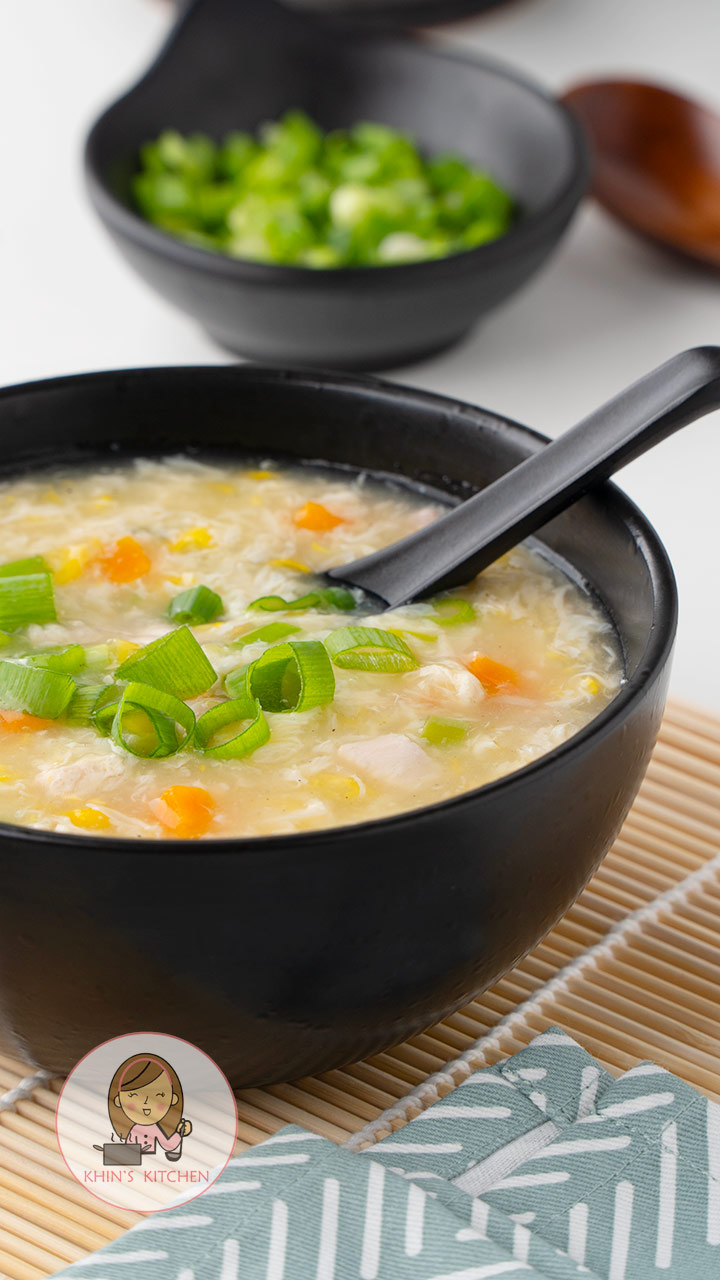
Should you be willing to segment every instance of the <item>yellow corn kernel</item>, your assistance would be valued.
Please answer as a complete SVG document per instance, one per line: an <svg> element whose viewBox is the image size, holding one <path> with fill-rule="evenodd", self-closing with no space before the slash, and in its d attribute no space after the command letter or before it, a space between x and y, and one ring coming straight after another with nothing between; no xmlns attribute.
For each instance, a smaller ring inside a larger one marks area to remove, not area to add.
<svg viewBox="0 0 720 1280"><path fill-rule="evenodd" d="M64 585L79 578L99 548L99 542L94 542L70 545L56 554L49 557L54 573L54 578L57 585Z"/></svg>
<svg viewBox="0 0 720 1280"><path fill-rule="evenodd" d="M324 546L316 542L312 542L312 549L316 550L322 554L330 554L331 549Z"/></svg>
<svg viewBox="0 0 720 1280"><path fill-rule="evenodd" d="M170 544L170 550L174 552L183 552L194 549L205 549L213 545L214 541L212 534L206 527L198 527L188 530L179 536L174 542Z"/></svg>
<svg viewBox="0 0 720 1280"><path fill-rule="evenodd" d="M87 830L103 830L111 827L111 820L105 813L100 810L90 807L83 808L69 811L66 815L75 826Z"/></svg>
<svg viewBox="0 0 720 1280"><path fill-rule="evenodd" d="M361 786L355 777L339 775L331 773L320 773L310 779L310 785L313 789L337 799L358 799L361 794Z"/></svg>
<svg viewBox="0 0 720 1280"><path fill-rule="evenodd" d="M311 572L311 568L301 561L289 558L281 558L270 561L271 565L285 568L307 574Z"/></svg>
<svg viewBox="0 0 720 1280"><path fill-rule="evenodd" d="M13 775L4 771L0 771L0 783L9 783L14 781Z"/></svg>
<svg viewBox="0 0 720 1280"><path fill-rule="evenodd" d="M263 481L274 477L276 473L273 470L261 469L259 470L254 470L249 473L249 478L255 481Z"/></svg>
<svg viewBox="0 0 720 1280"><path fill-rule="evenodd" d="M54 578L57 585L64 585L79 578L82 575L84 566L78 558L69 557L60 569L56 571Z"/></svg>
<svg viewBox="0 0 720 1280"><path fill-rule="evenodd" d="M113 639L107 642L112 662L119 665L127 659L133 652L137 651L140 647L137 643L122 639Z"/></svg>
<svg viewBox="0 0 720 1280"><path fill-rule="evenodd" d="M40 500L44 502L53 503L60 503L62 499L55 489L48 489L40 495Z"/></svg>
<svg viewBox="0 0 720 1280"><path fill-rule="evenodd" d="M581 682L581 686L583 690L594 696L600 692L600 686L598 681L593 677L587 676Z"/></svg>

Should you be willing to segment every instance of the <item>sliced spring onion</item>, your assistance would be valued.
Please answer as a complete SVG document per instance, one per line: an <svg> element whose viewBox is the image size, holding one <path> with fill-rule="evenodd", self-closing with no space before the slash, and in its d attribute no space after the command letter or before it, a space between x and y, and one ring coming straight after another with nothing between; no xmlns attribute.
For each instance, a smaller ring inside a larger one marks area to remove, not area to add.
<svg viewBox="0 0 720 1280"><path fill-rule="evenodd" d="M441 626L450 627L473 621L477 615L471 603L459 597L437 598L431 602L434 612L430 619Z"/></svg>
<svg viewBox="0 0 720 1280"><path fill-rule="evenodd" d="M206 712L197 720L194 744L207 755L219 759L236 759L249 755L267 742L270 737L270 731L259 701L247 695L219 704ZM221 735L223 729L240 725L244 720L249 722L240 731L229 737L223 739Z"/></svg>
<svg viewBox="0 0 720 1280"><path fill-rule="evenodd" d="M328 587L311 592L293 600L287 600L278 595L263 596L251 602L248 607L268 611L304 611L312 609L322 612L350 611L356 608L356 599L348 589L341 587Z"/></svg>
<svg viewBox="0 0 720 1280"><path fill-rule="evenodd" d="M187 745L193 736L196 724L194 713L183 701L169 693L139 682L131 682L124 690L113 720L111 734L114 742L135 756L146 758L164 758L174 754Z"/></svg>
<svg viewBox="0 0 720 1280"><path fill-rule="evenodd" d="M42 649L25 656L24 660L27 664L37 667L72 675L82 671L86 664L86 653L84 647L78 644L72 644L65 646L58 646Z"/></svg>
<svg viewBox="0 0 720 1280"><path fill-rule="evenodd" d="M397 635L403 638L407 636L429 643L437 643L438 635L426 632L394 628L389 628L391 634Z"/></svg>
<svg viewBox="0 0 720 1280"><path fill-rule="evenodd" d="M449 745L458 743L466 737L467 731L467 726L461 722L439 718L429 718L425 723L421 732L423 737L432 745Z"/></svg>
<svg viewBox="0 0 720 1280"><path fill-rule="evenodd" d="M133 653L118 668L116 674L119 678L143 683L181 699L195 696L205 691L215 683L217 675L201 647L187 626L183 625Z"/></svg>
<svg viewBox="0 0 720 1280"><path fill-rule="evenodd" d="M93 668L102 668L110 665L110 646L107 644L97 644L99 645L88 646L85 650L86 666Z"/></svg>
<svg viewBox="0 0 720 1280"><path fill-rule="evenodd" d="M49 571L25 574L19 573L6 576L0 575L0 629L12 631L31 623L43 624L56 620L52 580Z"/></svg>
<svg viewBox="0 0 720 1280"><path fill-rule="evenodd" d="M332 701L335 690L335 678L328 655L322 642L312 641L292 641L270 648L250 666L239 669L226 678L226 689L236 698L248 693L259 702L263 709L272 712L301 712Z"/></svg>
<svg viewBox="0 0 720 1280"><path fill-rule="evenodd" d="M70 702L76 687L73 679L68 675L57 672L30 667L16 662L0 661L0 707L4 710L22 711L43 719L57 719L63 713Z"/></svg>
<svg viewBox="0 0 720 1280"><path fill-rule="evenodd" d="M88 684L78 686L67 708L65 715L65 723L77 727L87 726L93 722L93 714L100 697L107 691L107 686L103 685Z"/></svg>
<svg viewBox="0 0 720 1280"><path fill-rule="evenodd" d="M174 597L170 603L168 611L169 617L177 622L192 625L199 625L210 622L223 612L224 606L220 595L204 585L185 590Z"/></svg>
<svg viewBox="0 0 720 1280"><path fill-rule="evenodd" d="M11 642L11 636L5 632L0 631L0 648L4 647Z"/></svg>
<svg viewBox="0 0 720 1280"><path fill-rule="evenodd" d="M94 724L98 731L105 736L109 735L117 711L123 695L123 688L115 684L103 687L103 692L99 694L90 714L90 722Z"/></svg>
<svg viewBox="0 0 720 1280"><path fill-rule="evenodd" d="M284 638L294 633L298 633L301 629L293 625L281 622L273 622L244 634L237 640L233 642L233 647L242 647L253 642L260 641L267 643L271 643Z"/></svg>
<svg viewBox="0 0 720 1280"><path fill-rule="evenodd" d="M324 643L335 665L342 668L363 670L378 673L399 673L416 669L419 664L402 636L386 630L358 626L338 629L331 634Z"/></svg>
<svg viewBox="0 0 720 1280"><path fill-rule="evenodd" d="M224 681L224 687L230 698L234 700L242 698L248 698L254 701L254 696L251 691L250 676L253 664L246 664L235 669L226 675Z"/></svg>
<svg viewBox="0 0 720 1280"><path fill-rule="evenodd" d="M50 567L42 556L34 556L0 565L0 577L23 576L51 572Z"/></svg>

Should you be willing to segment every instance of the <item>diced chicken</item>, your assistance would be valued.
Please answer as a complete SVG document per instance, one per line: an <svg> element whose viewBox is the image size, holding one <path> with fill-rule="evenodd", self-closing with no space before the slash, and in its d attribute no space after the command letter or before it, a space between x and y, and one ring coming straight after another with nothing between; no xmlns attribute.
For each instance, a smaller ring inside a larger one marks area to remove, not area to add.
<svg viewBox="0 0 720 1280"><path fill-rule="evenodd" d="M100 789L111 778L118 777L127 771L127 762L114 754L100 756L90 753L72 762L42 769L37 773L37 781L46 793L55 796L87 795Z"/></svg>
<svg viewBox="0 0 720 1280"><path fill-rule="evenodd" d="M414 699L428 706L442 707L448 715L466 713L484 700L486 695L481 683L463 664L453 659L440 659L405 675L403 679L404 688Z"/></svg>
<svg viewBox="0 0 720 1280"><path fill-rule="evenodd" d="M365 741L346 744L338 748L337 757L347 766L372 780L411 792L416 791L424 784L436 781L438 773L437 767L420 746L401 734L390 733Z"/></svg>

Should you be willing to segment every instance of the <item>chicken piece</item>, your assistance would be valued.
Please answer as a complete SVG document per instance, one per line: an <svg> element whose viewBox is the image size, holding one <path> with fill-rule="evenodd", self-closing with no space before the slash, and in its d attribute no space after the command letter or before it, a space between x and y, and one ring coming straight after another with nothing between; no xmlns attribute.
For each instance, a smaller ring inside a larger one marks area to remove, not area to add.
<svg viewBox="0 0 720 1280"><path fill-rule="evenodd" d="M435 662L429 663L403 677L403 686L413 699L435 709L442 709L443 713L450 715L467 713L484 701L486 694L481 682L461 663L453 659L440 659Z"/></svg>
<svg viewBox="0 0 720 1280"><path fill-rule="evenodd" d="M100 791L109 779L118 777L124 773L126 768L125 761L112 753L102 757L89 753L69 763L47 767L39 770L37 776L37 782L49 796L88 796Z"/></svg>
<svg viewBox="0 0 720 1280"><path fill-rule="evenodd" d="M421 747L402 734L390 733L369 740L346 744L339 748L337 755L344 765L374 781L411 792L417 791L422 785L437 781L438 768Z"/></svg>

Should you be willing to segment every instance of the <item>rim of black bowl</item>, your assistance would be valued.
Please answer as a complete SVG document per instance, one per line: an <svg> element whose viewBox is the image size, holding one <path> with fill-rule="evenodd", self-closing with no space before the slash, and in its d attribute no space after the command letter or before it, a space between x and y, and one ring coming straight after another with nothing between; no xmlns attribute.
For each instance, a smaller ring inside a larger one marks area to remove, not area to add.
<svg viewBox="0 0 720 1280"><path fill-rule="evenodd" d="M377 830L395 832L399 835L426 817L442 815L471 804L480 796L522 787L527 777L550 771L569 754L581 752L590 739L602 738L629 715L655 676L661 672L672 652L677 627L678 603L675 575L664 545L647 517L618 486L608 480L592 492L610 493L617 518L628 526L647 562L653 590L654 614L646 648L634 671L613 699L597 716L563 743L528 764L493 781L435 803L360 822L300 832L263 836L234 836L188 840L98 836L60 832L0 822L0 839L46 843L74 852L78 847L113 853L207 855L286 851L291 857L297 848L323 847L323 855L340 840L364 839ZM293 367L284 369L258 363L239 365L156 366L68 375L0 388L0 401L18 394L38 394L67 385L98 382L117 376L202 371L209 377L211 370L257 372L271 377L350 389L380 390L386 395L410 398L425 408L473 410L545 445L550 438L503 415L456 399L373 376L317 371Z"/></svg>
<svg viewBox="0 0 720 1280"><path fill-rule="evenodd" d="M144 247L189 268L195 267L242 282L306 286L310 282L321 288L368 285L383 279L399 284L413 281L420 272L439 277L465 271L469 264L479 265L500 261L545 235L556 223L564 227L588 187L591 165L588 143L581 124L569 108L530 77L490 57L475 57L455 50L430 47L419 37L401 38L386 37L390 43L415 45L430 57L487 70L513 82L554 109L564 125L571 145L569 176L549 203L538 211L521 217L502 236L485 244L435 259L407 263L360 267L313 268L301 265L257 262L194 246L155 226L138 211L115 196L102 175L97 156L98 138L108 116L157 72L168 48L165 44L145 74L129 90L106 109L92 127L84 145L84 177L92 200L98 211L116 229Z"/></svg>

